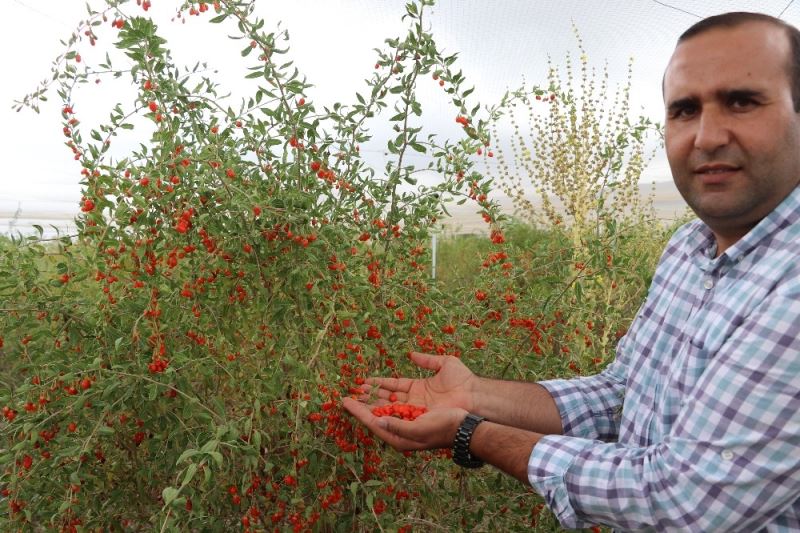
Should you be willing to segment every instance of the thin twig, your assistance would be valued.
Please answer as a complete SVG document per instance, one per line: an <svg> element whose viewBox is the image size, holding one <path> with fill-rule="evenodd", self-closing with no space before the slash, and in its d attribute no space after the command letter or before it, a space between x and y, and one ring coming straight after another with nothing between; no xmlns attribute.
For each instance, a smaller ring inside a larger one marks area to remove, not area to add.
<svg viewBox="0 0 800 533"><path fill-rule="evenodd" d="M776 17L780 19L787 10L794 2L794 0L790 0L789 2L780 13L780 14Z"/></svg>
<svg viewBox="0 0 800 533"><path fill-rule="evenodd" d="M697 18L702 19L703 17L701 16L686 10L670 5L658 0L652 0L656 3L665 7L670 8L683 13L691 15Z"/></svg>

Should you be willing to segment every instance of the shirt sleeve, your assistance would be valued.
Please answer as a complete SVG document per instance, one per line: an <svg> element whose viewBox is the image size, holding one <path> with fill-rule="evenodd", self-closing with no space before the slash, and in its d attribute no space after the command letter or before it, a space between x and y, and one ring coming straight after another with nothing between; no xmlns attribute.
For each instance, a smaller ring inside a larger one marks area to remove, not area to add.
<svg viewBox="0 0 800 533"><path fill-rule="evenodd" d="M528 462L528 481L542 495L563 526L570 528L599 523L623 530L692 531L755 531L795 504L800 496L800 308L800 288L796 287L767 299L740 325L716 353L707 355L710 359L694 388L687 393L672 430L661 442L647 447L635 447L598 441L592 431L577 431L584 436L545 436L536 444ZM569 388L558 385L556 395Z"/></svg>
<svg viewBox="0 0 800 533"><path fill-rule="evenodd" d="M556 379L539 382L550 394L555 402L561 415L563 435L608 441L615 440L618 435L620 418L627 374L627 368L622 359L618 358L598 375L568 379Z"/></svg>

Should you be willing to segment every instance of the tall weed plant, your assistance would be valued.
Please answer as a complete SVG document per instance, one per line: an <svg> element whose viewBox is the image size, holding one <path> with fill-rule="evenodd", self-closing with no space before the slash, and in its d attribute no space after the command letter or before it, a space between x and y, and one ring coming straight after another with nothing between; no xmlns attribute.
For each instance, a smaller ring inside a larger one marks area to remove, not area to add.
<svg viewBox="0 0 800 533"><path fill-rule="evenodd" d="M545 262L539 254L534 261L548 265L544 276L527 281L534 285L545 279L550 300L564 311L568 332L564 349L570 352L572 371L593 370L611 360L615 346L643 300L658 256L674 227L666 227L656 218L652 194L642 195L641 175L654 154L648 139L661 136L660 125L643 116L631 114L632 60L628 64L626 82L611 92L607 64L599 70L593 67L576 28L578 61L568 54L562 68L548 61L547 89L536 85L508 93L500 105L505 112L491 125L498 165L486 169L512 201L517 219L561 237L549 239L563 243ZM532 258L528 272L538 271ZM532 192L539 201L531 200Z"/></svg>

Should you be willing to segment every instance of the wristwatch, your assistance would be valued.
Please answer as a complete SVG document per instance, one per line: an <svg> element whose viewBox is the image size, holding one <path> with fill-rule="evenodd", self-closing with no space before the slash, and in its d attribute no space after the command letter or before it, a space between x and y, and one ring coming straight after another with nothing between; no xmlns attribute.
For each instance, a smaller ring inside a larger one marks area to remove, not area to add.
<svg viewBox="0 0 800 533"><path fill-rule="evenodd" d="M469 413L465 418L460 425L456 433L453 446L453 461L458 465L465 468L478 468L484 465L483 461L470 453L469 447L474 431L478 424L485 420L483 417Z"/></svg>

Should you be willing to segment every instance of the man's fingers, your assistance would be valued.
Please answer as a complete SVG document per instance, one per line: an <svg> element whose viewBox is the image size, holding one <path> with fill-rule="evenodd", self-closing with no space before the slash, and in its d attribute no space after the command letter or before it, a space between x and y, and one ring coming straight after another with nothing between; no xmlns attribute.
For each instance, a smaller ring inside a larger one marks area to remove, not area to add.
<svg viewBox="0 0 800 533"><path fill-rule="evenodd" d="M426 432L419 431L418 424L412 421L407 421L392 417L376 417L376 435L394 448L401 451L424 450L430 447L425 442Z"/></svg>
<svg viewBox="0 0 800 533"><path fill-rule="evenodd" d="M412 450L423 449L420 443L407 439L401 436L402 431L401 427L392 423L399 421L390 417L377 417L372 414L370 407L349 397L343 399L342 403L344 408L360 421L361 423L382 440L397 450Z"/></svg>
<svg viewBox="0 0 800 533"><path fill-rule="evenodd" d="M370 430L377 426L378 418L373 415L371 406L349 397L342 398L342 406L360 422Z"/></svg>
<svg viewBox="0 0 800 533"><path fill-rule="evenodd" d="M378 386L366 384L361 387L363 388L365 397L380 400L384 403L391 402L401 402L406 403L408 400L408 395L406 392L389 390Z"/></svg>
<svg viewBox="0 0 800 533"><path fill-rule="evenodd" d="M419 367L434 371L438 371L441 367L445 359L443 356L439 356L418 352L411 351L409 355L411 360Z"/></svg>
<svg viewBox="0 0 800 533"><path fill-rule="evenodd" d="M407 393L411 385L413 380L406 378L387 378L373 377L367 379L365 385L369 385L371 387L378 387L390 392L400 392Z"/></svg>
<svg viewBox="0 0 800 533"><path fill-rule="evenodd" d="M370 406L370 408L379 407L392 403L389 399L383 399L373 394L366 393L355 396L350 397L355 398L359 401Z"/></svg>

